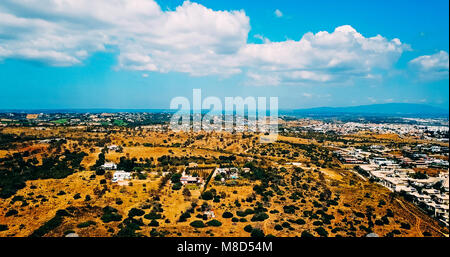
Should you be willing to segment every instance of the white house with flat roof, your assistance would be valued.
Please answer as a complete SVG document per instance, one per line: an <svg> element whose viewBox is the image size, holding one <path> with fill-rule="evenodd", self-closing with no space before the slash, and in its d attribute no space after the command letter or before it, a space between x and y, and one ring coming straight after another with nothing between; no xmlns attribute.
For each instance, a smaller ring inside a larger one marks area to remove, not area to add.
<svg viewBox="0 0 450 257"><path fill-rule="evenodd" d="M124 170L117 170L119 171L115 171L113 175L112 182L116 182L120 181L129 180L131 179L131 173L123 171Z"/></svg>

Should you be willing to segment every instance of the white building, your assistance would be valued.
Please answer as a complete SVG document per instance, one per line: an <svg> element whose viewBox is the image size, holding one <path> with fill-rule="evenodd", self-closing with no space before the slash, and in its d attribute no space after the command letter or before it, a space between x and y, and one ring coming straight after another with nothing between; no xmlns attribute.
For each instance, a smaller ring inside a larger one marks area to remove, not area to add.
<svg viewBox="0 0 450 257"><path fill-rule="evenodd" d="M203 182L204 182L202 178L198 177L188 176L183 176L180 178L180 182L184 185L189 184L203 184Z"/></svg>
<svg viewBox="0 0 450 257"><path fill-rule="evenodd" d="M219 174L225 177L228 177L232 179L236 179L239 178L238 172L240 171L238 169L233 167L234 168L216 168L214 172L212 177L214 177L218 175Z"/></svg>
<svg viewBox="0 0 450 257"><path fill-rule="evenodd" d="M123 171L124 170L117 170L113 175L112 182L116 182L120 181L129 180L131 179L131 173Z"/></svg>
<svg viewBox="0 0 450 257"><path fill-rule="evenodd" d="M109 170L113 170L117 169L117 165L115 163L111 162L105 162L101 167L104 169Z"/></svg>
<svg viewBox="0 0 450 257"><path fill-rule="evenodd" d="M111 145L107 147L109 149L107 150L113 151L117 151L119 148L119 146L115 145Z"/></svg>

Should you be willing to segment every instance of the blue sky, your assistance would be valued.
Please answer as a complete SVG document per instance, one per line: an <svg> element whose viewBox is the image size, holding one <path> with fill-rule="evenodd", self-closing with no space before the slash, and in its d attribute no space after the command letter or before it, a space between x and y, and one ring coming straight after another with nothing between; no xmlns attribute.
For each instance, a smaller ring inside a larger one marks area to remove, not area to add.
<svg viewBox="0 0 450 257"><path fill-rule="evenodd" d="M56 0L5 1L0 4L0 109L119 108L168 108L172 98L176 96L191 97L193 88L201 88L203 96L216 96L220 98L228 96L279 96L279 108L305 108L323 106L344 106L396 102L423 103L448 109L449 81L448 69L449 23L448 1L195 1L187 2L171 0L155 2L151 0L118 1L117 7L101 0L92 9L87 0L65 0L58 5Z"/></svg>

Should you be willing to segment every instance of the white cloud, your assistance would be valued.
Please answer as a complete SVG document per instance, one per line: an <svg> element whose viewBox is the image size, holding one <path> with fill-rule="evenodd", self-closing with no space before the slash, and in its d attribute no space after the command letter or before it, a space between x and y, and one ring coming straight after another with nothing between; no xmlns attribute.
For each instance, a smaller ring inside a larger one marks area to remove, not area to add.
<svg viewBox="0 0 450 257"><path fill-rule="evenodd" d="M246 43L250 28L249 18L244 11L216 11L199 4L187 1L173 10L163 11L155 1L151 0L3 0L0 4L0 59L15 58L34 60L55 66L67 66L80 64L93 53L111 48L119 52L117 68L147 72L183 72L195 76L213 75L228 76L244 72L247 78L246 84L255 85L301 85L307 83L345 83L355 78L370 79L379 77L379 70L388 70L408 47L395 38L390 40L378 35L374 37L365 37L348 25L338 27L332 32L321 31L316 33L308 32L298 41L290 40L275 43L260 35L254 35L263 41L259 44Z"/></svg>
<svg viewBox="0 0 450 257"><path fill-rule="evenodd" d="M346 25L337 28L331 33L324 31L316 33L306 33L299 41L289 40L281 42L268 42L264 44L248 44L239 51L240 63L246 63L254 73L262 73L266 76L271 75L278 78L279 84L300 84L304 82L334 82L347 80L352 78L371 79L377 78L376 71L389 69L398 59L404 50L409 50L409 46L402 43L397 38L389 40L379 35L367 38L363 36L350 26Z"/></svg>
<svg viewBox="0 0 450 257"><path fill-rule="evenodd" d="M432 55L426 55L420 56L414 59L409 62L410 67L417 73L419 79L428 81L432 80L449 79L449 54L445 51L441 51Z"/></svg>
<svg viewBox="0 0 450 257"><path fill-rule="evenodd" d="M271 41L267 38L259 34L254 35L254 37L258 39L259 39L264 43L270 43Z"/></svg>
<svg viewBox="0 0 450 257"><path fill-rule="evenodd" d="M248 18L243 11L214 11L198 4L187 1L173 11L164 11L152 0L118 0L114 1L104 0L93 1L87 0L7 0L0 2L0 35L1 57L6 58L15 58L32 59L44 62L50 65L70 65L79 64L93 52L102 51L108 46L117 47L120 52L119 67L126 69L166 72L173 71L187 72L193 75L199 75L219 73L231 74L241 71L237 67L229 67L224 58L238 51L246 42L250 27Z"/></svg>
<svg viewBox="0 0 450 257"><path fill-rule="evenodd" d="M279 18L283 16L283 13L278 9L277 8L274 12L275 16Z"/></svg>

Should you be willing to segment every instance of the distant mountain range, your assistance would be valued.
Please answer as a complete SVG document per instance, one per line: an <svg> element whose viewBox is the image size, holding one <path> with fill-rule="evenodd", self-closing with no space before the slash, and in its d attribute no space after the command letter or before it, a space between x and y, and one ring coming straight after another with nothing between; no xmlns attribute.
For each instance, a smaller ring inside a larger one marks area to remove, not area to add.
<svg viewBox="0 0 450 257"><path fill-rule="evenodd" d="M365 115L369 115L408 116L449 116L449 110L428 105L421 104L399 103L388 103L386 104L378 104L343 107L322 107L305 109L285 110L280 112L280 114L299 116L320 115L318 116L329 115L343 115L347 114L352 115L358 114Z"/></svg>

